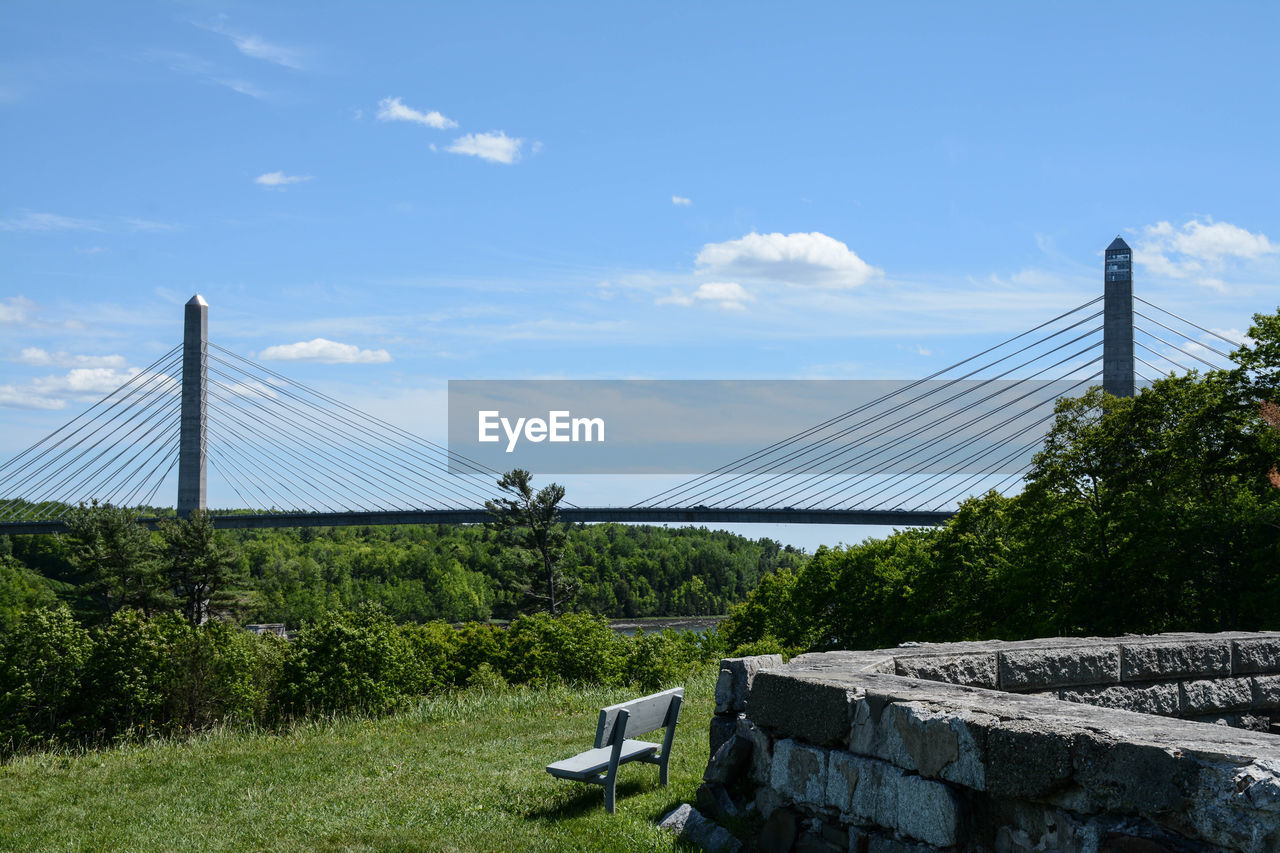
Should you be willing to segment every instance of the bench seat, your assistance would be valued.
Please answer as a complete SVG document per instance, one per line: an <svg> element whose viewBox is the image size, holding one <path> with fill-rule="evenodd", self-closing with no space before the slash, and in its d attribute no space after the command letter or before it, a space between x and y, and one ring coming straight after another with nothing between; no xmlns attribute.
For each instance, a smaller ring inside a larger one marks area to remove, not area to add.
<svg viewBox="0 0 1280 853"><path fill-rule="evenodd" d="M602 747L585 751L575 756L550 764L546 768L551 775L561 778L582 781L601 774L608 770L613 754L613 747ZM659 749L660 744L637 740L625 739L619 757L619 764L641 759L647 755L651 755Z"/></svg>
<svg viewBox="0 0 1280 853"><path fill-rule="evenodd" d="M658 765L660 785L667 785L669 761L684 691L682 687L671 689L601 709L593 748L546 766L547 771L553 777L604 786L606 811L615 812L616 780L619 766L633 761ZM665 735L662 744L628 738L627 734L642 735L665 728Z"/></svg>

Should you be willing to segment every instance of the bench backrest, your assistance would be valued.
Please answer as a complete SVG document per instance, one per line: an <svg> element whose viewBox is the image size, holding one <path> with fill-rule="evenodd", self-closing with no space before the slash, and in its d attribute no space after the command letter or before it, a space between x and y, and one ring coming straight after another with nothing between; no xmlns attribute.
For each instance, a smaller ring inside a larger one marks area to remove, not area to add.
<svg viewBox="0 0 1280 853"><path fill-rule="evenodd" d="M625 710L628 716L623 737L631 737L646 733L675 724L680 704L684 692L684 688L673 688L665 691L601 709L595 742L595 748L610 746L613 742L619 710Z"/></svg>

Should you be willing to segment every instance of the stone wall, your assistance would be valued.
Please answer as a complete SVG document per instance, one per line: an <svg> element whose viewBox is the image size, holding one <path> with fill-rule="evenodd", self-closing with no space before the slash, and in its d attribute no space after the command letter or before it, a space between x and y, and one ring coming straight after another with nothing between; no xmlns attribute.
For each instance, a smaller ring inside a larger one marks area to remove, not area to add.
<svg viewBox="0 0 1280 853"><path fill-rule="evenodd" d="M698 806L721 817L757 816L764 828L748 843L761 850L836 853L925 853L929 851L1171 853L1280 851L1280 738L1266 733L1280 716L1280 634L1188 634L905 646L890 650L801 655L785 665L777 655L723 661L710 735L712 752Z"/></svg>

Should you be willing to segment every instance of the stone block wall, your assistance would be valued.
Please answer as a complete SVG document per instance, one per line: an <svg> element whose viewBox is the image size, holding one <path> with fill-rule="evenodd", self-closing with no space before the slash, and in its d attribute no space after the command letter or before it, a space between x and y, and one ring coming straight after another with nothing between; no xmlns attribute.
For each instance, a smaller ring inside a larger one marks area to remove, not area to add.
<svg viewBox="0 0 1280 853"><path fill-rule="evenodd" d="M777 655L723 661L710 735L712 752L698 806L720 816L757 815L764 829L747 844L759 850L816 853L981 853L1180 853L1280 851L1280 738L1266 732L1280 716L1280 633L1146 636L918 645L889 650L801 655L785 665Z"/></svg>

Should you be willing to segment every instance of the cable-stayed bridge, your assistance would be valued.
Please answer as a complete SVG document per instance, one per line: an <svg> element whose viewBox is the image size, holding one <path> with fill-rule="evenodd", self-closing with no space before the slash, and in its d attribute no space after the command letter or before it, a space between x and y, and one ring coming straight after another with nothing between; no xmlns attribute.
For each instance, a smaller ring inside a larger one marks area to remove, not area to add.
<svg viewBox="0 0 1280 853"><path fill-rule="evenodd" d="M501 472L430 442L209 341L207 304L197 295L186 305L184 340L92 407L0 467L0 533L58 533L71 507L92 501L139 508L143 518L173 514L155 503L177 474L177 515L205 508L210 477L239 502L237 510L211 510L220 528L483 522ZM1016 489L1052 420L1055 401L1099 384L1117 396L1133 395L1139 382L1194 368L1224 368L1238 343L1132 295L1132 252L1118 237L1105 252L1104 294L917 381L900 383L817 424L628 506L561 506L562 520L698 523L730 522L919 525L940 524L968 495Z"/></svg>

